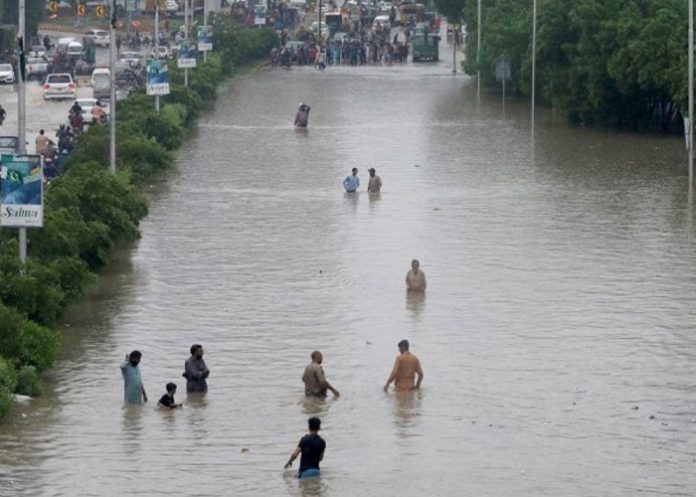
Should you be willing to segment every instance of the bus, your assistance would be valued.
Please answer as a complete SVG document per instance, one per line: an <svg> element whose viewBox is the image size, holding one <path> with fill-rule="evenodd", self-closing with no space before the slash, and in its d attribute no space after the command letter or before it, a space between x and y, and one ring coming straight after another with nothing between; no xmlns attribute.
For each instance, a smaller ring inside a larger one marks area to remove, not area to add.
<svg viewBox="0 0 696 497"><path fill-rule="evenodd" d="M411 39L412 62L433 61L439 61L439 48L440 36L433 33L428 33L425 29L414 34Z"/></svg>
<svg viewBox="0 0 696 497"><path fill-rule="evenodd" d="M414 25L419 22L422 22L425 11L424 5L419 3L407 3L409 4L404 4L399 7L400 16L399 20L402 25L408 25L411 23Z"/></svg>

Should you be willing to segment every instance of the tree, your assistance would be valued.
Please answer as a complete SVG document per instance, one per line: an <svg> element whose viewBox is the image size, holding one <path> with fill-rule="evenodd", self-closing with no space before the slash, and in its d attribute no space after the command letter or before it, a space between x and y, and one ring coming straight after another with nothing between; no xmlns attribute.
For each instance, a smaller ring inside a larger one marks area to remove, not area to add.
<svg viewBox="0 0 696 497"><path fill-rule="evenodd" d="M450 23L459 23L463 21L464 17L464 11L466 4L466 0L434 0L434 2L438 12L445 16Z"/></svg>

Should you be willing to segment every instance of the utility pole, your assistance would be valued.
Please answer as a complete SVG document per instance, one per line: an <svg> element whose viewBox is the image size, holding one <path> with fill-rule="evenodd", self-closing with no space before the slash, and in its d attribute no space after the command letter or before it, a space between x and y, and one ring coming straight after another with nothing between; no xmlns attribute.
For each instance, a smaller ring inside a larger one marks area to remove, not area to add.
<svg viewBox="0 0 696 497"><path fill-rule="evenodd" d="M535 124L535 97L536 69L535 71L536 63L536 44L537 22L537 0L533 0L532 39L532 63L531 86L531 127L532 137L534 136Z"/></svg>
<svg viewBox="0 0 696 497"><path fill-rule="evenodd" d="M480 77L480 53L481 49L482 17L482 0L478 0L477 9L477 52L476 56L477 66L477 97L480 97L481 82Z"/></svg>
<svg viewBox="0 0 696 497"><path fill-rule="evenodd" d="M115 86L116 32L116 0L112 0L111 5L110 35L109 44L110 55L109 59L110 63L110 113L109 117L110 131L110 173L116 174L116 91Z"/></svg>
<svg viewBox="0 0 696 497"><path fill-rule="evenodd" d="M26 15L25 0L19 0L18 15L19 13L18 30L19 53L17 74L18 80L18 137L19 147L18 152L21 154L26 154L26 92L24 75L26 39ZM19 258L22 263L26 263L27 251L27 231L26 227L19 227Z"/></svg>
<svg viewBox="0 0 696 497"><path fill-rule="evenodd" d="M321 19L321 0L317 0L318 24L318 45L321 46L321 24L322 26Z"/></svg>
<svg viewBox="0 0 696 497"><path fill-rule="evenodd" d="M454 29L456 25L453 25L452 45L453 51L452 49L453 61L453 68L452 72L455 76L457 72L456 63L456 55L457 43L456 30Z"/></svg>
<svg viewBox="0 0 696 497"><path fill-rule="evenodd" d="M154 58L160 59L159 46L159 0L156 0L155 5L155 26L154 30L155 50ZM157 112L161 111L160 110L160 99L159 95L155 95L155 107Z"/></svg>
<svg viewBox="0 0 696 497"><path fill-rule="evenodd" d="M688 109L689 120L688 133L688 161L689 189L693 184L693 139L694 135L693 131L694 93L694 82L693 78L694 64L694 15L693 0L689 0L688 5L688 13L689 17L688 24Z"/></svg>
<svg viewBox="0 0 696 497"><path fill-rule="evenodd" d="M207 28L208 22L208 0L204 0L204 26L206 26ZM205 63L207 60L207 51L204 51L203 55L204 61Z"/></svg>
<svg viewBox="0 0 696 497"><path fill-rule="evenodd" d="M189 28L190 30L189 21L189 4L190 0L184 0L184 11L185 19L184 17L185 33L186 44L188 48L189 36ZM188 70L187 66L184 70L184 77L185 87L188 87ZM188 58L188 53L187 56Z"/></svg>

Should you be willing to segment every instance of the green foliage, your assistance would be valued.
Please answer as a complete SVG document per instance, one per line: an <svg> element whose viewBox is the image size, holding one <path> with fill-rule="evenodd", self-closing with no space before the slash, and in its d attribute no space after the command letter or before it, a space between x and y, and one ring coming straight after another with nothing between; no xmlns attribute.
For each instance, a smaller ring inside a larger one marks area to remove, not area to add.
<svg viewBox="0 0 696 497"><path fill-rule="evenodd" d="M31 366L40 371L47 369L51 366L58 352L60 337L57 331L41 326L31 321L27 321L22 330L19 339L21 351L20 359L23 364Z"/></svg>
<svg viewBox="0 0 696 497"><path fill-rule="evenodd" d="M186 128L190 126L205 104L214 100L218 83L239 64L265 56L277 40L275 33L267 29L244 30L223 16L216 16L216 54L209 54L208 61L190 72L190 87L184 88L181 72L174 69L171 95L162 98L161 112L155 112L153 99L139 90L117 106L117 174L108 173L109 155L109 127L104 125L93 126L78 139L66 165L66 173L46 186L44 198L44 225L42 229L29 230L27 264L21 265L17 258L17 230L0 230L0 381L0 418L9 410L14 392L35 396L40 393L39 373L52 365L58 351L60 334L53 329L60 321L68 305L79 300L96 277L95 273L108 263L114 250L139 238L138 223L147 213L147 203L142 187L173 165L173 151L182 145Z"/></svg>
<svg viewBox="0 0 696 497"><path fill-rule="evenodd" d="M14 366L7 360L1 357L0 358L0 391L4 390L11 393L14 392L17 384L17 375Z"/></svg>
<svg viewBox="0 0 696 497"><path fill-rule="evenodd" d="M573 122L595 125L673 131L682 129L681 110L686 106L686 3L679 0L538 0L537 91L544 101L560 111ZM465 70L473 75L479 69L485 82L494 84L495 62L504 57L512 63L512 81L509 88L526 96L531 93L531 3L517 0L487 0L484 4L480 64L476 65L476 2L467 2L465 9L469 32Z"/></svg>
<svg viewBox="0 0 696 497"><path fill-rule="evenodd" d="M434 0L435 5L439 13L447 18L448 22L457 23L461 22L463 20L465 5L466 7L466 0Z"/></svg>
<svg viewBox="0 0 696 497"><path fill-rule="evenodd" d="M40 377L37 370L34 366L26 365L28 366L22 366L17 372L17 383L15 392L18 394L34 397L41 395Z"/></svg>

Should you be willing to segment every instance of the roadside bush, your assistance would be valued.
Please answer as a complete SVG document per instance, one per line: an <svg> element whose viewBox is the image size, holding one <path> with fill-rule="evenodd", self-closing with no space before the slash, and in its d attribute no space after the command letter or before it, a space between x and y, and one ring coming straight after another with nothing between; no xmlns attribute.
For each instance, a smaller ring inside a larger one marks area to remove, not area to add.
<svg viewBox="0 0 696 497"><path fill-rule="evenodd" d="M6 359L0 356L0 389L11 393L14 392L17 384L17 375L14 366Z"/></svg>
<svg viewBox="0 0 696 497"><path fill-rule="evenodd" d="M117 175L109 174L109 125L92 126L78 138L66 164L65 173L46 187L44 198L44 228L29 231L27 264L22 265L17 258L18 244L16 230L0 230L0 390L0 418L10 410L13 392L34 396L40 393L40 373L51 366L59 349L59 333L48 327L58 323L68 305L80 299L95 278L95 272L106 265L115 249L139 237L138 223L147 213L147 202L142 187L173 164L172 151L181 146L185 132L203 107L215 100L218 83L241 63L265 56L279 39L271 29L243 29L231 22L231 17L215 16L216 53L209 54L207 60L189 73L189 88L183 87L183 72L172 67L171 94L161 98L162 107L159 113L155 111L154 98L139 90L117 105Z"/></svg>
<svg viewBox="0 0 696 497"><path fill-rule="evenodd" d="M10 411L13 402L13 398L12 394L3 388L0 388L0 420Z"/></svg>
<svg viewBox="0 0 696 497"><path fill-rule="evenodd" d="M58 352L59 343L60 337L57 331L44 327L30 321L27 321L22 328L19 339L19 343L21 351L20 359L22 364L32 366L41 371L49 368L53 362Z"/></svg>
<svg viewBox="0 0 696 497"><path fill-rule="evenodd" d="M37 370L34 366L26 365L20 368L17 373L17 383L15 393L35 397L41 395L42 392L40 384L40 377Z"/></svg>

